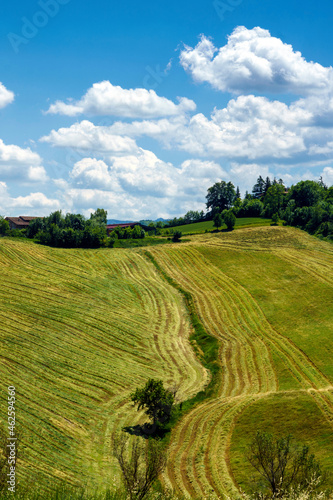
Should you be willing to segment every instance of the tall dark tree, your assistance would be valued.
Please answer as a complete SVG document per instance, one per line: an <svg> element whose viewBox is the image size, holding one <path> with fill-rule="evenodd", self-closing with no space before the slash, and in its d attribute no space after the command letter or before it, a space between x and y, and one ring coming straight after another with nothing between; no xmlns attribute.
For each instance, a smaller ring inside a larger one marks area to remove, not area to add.
<svg viewBox="0 0 333 500"><path fill-rule="evenodd" d="M263 194L265 195L270 187L271 187L272 184L270 179L267 175L265 182L264 188L264 192Z"/></svg>
<svg viewBox="0 0 333 500"><path fill-rule="evenodd" d="M235 199L241 199L241 196L239 186L237 186L236 190Z"/></svg>
<svg viewBox="0 0 333 500"><path fill-rule="evenodd" d="M225 209L229 209L233 205L235 198L236 193L234 185L230 182L221 181L221 182L216 183L208 189L208 192L206 197L207 201L206 205L208 210L210 210L211 216L214 216L217 212L221 212Z"/></svg>
<svg viewBox="0 0 333 500"><path fill-rule="evenodd" d="M259 199L263 196L265 187L265 182L261 175L260 175L257 180L256 184L253 186L252 193L254 198Z"/></svg>

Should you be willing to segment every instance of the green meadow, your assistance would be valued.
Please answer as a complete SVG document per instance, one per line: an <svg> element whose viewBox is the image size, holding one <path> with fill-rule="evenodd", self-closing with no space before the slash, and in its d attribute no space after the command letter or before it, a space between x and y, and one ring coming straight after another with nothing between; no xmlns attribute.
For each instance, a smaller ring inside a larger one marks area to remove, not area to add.
<svg viewBox="0 0 333 500"><path fill-rule="evenodd" d="M213 224L213 220L209 221L197 222L194 223L176 226L172 229L181 231L184 234L194 234L203 233L208 231L212 231L216 230ZM251 218L236 218L235 229L247 227L256 227L267 226L271 224L271 219L256 218L255 217ZM227 227L224 223L219 230L227 230Z"/></svg>
<svg viewBox="0 0 333 500"><path fill-rule="evenodd" d="M15 385L17 395L17 425L21 438L18 466L19 485L48 485L63 481L73 485L88 485L92 490L101 491L119 483L119 471L110 451L113 432L145 421L145 416L129 403L129 394L149 378L161 378L167 386L179 385L179 397L184 402L207 386L211 377L194 353L190 315L182 290L191 294L195 311L207 333L216 338L219 346L218 363L220 374L212 394L184 413L169 436L167 469L161 479L162 484L191 498L218 497L224 494L234 498L241 490L252 491L255 477L246 459L247 446L258 428L282 435L292 433L296 440L309 445L324 467L333 473L333 368L331 363L333 347L332 324L333 247L299 230L288 227L271 227L268 220L258 228L254 218L251 226L241 219L243 226L232 232L203 233L214 228L202 227L181 232L203 232L182 243L169 243L149 247L149 256L144 248L109 248L94 250L70 250L45 247L23 240L0 239L1 306L0 313L0 376L1 380L0 423L5 429L7 386ZM188 228L207 223L183 226Z"/></svg>

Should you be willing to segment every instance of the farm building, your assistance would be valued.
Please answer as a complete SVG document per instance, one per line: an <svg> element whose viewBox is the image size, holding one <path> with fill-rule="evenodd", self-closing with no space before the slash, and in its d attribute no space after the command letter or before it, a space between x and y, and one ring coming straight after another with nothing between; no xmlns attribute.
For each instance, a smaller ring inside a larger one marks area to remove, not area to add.
<svg viewBox="0 0 333 500"><path fill-rule="evenodd" d="M21 216L17 217L8 217L4 218L9 222L10 229L26 229L29 225L31 221L37 218L41 218L42 217L30 216Z"/></svg>

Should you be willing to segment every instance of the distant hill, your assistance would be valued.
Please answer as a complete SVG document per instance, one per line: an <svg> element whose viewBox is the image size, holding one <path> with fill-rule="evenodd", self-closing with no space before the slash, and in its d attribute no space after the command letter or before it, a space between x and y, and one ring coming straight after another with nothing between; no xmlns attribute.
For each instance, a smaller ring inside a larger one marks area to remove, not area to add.
<svg viewBox="0 0 333 500"><path fill-rule="evenodd" d="M112 219L108 219L107 222L107 224L121 224L126 223L137 222L139 221L127 220L122 220ZM148 219L150 220L140 220L139 222L143 224L147 225L152 222L157 222L161 221L166 223L167 222L171 219L167 219L159 218L155 220Z"/></svg>
<svg viewBox="0 0 333 500"><path fill-rule="evenodd" d="M107 224L119 224L135 222L137 221L129 220L120 220L112 219L108 219L107 222Z"/></svg>

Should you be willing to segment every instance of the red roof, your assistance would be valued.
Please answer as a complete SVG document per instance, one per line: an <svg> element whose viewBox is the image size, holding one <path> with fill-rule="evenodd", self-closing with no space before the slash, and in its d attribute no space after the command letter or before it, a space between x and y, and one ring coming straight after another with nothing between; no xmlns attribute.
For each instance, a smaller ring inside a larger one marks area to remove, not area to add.
<svg viewBox="0 0 333 500"><path fill-rule="evenodd" d="M15 226L20 226L25 227L29 226L30 222L35 219L37 218L41 218L43 217L29 216L21 216L17 217L7 217L4 219L11 223L17 225Z"/></svg>
<svg viewBox="0 0 333 500"><path fill-rule="evenodd" d="M110 230L114 229L118 227L124 228L129 227L133 227L140 223L133 222L135 223L126 223L114 224L110 224L106 225L106 227L109 231Z"/></svg>

